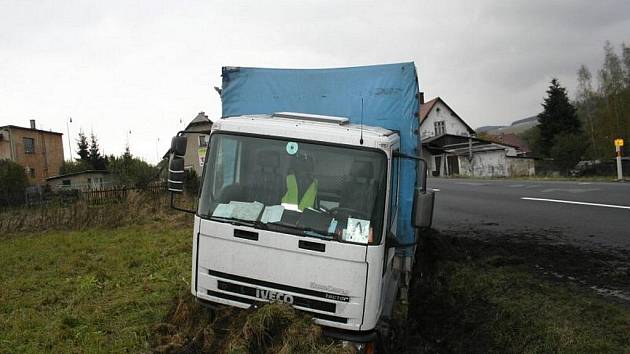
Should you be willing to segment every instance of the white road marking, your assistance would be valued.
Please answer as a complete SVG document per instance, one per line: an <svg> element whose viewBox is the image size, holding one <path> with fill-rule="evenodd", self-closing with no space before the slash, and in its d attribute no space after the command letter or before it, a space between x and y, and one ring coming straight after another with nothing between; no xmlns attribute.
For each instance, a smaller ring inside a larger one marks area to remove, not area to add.
<svg viewBox="0 0 630 354"><path fill-rule="evenodd" d="M439 192L440 190L441 189L432 188L432 191Z"/></svg>
<svg viewBox="0 0 630 354"><path fill-rule="evenodd" d="M624 209L629 209L630 211L630 206L617 205L607 204L596 203L584 202L572 201L552 199L538 198L522 197L521 199L523 200L542 201L558 203L572 204L581 205L593 206Z"/></svg>

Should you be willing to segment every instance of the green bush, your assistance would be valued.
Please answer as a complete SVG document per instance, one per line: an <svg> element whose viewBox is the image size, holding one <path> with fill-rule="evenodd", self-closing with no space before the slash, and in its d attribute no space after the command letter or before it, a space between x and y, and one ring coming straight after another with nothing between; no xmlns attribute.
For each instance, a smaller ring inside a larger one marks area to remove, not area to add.
<svg viewBox="0 0 630 354"><path fill-rule="evenodd" d="M558 168L566 175L568 174L569 170L576 166L576 164L580 161L588 146L587 141L582 134L573 134L561 133L554 138L554 143L551 149L550 154Z"/></svg>
<svg viewBox="0 0 630 354"><path fill-rule="evenodd" d="M8 159L0 159L0 205L9 205L23 203L25 188L29 185L26 173L22 166Z"/></svg>
<svg viewBox="0 0 630 354"><path fill-rule="evenodd" d="M185 171L185 175L184 186L186 193L191 196L197 196L198 191L200 186L200 178L196 172L196 171L191 169Z"/></svg>
<svg viewBox="0 0 630 354"><path fill-rule="evenodd" d="M118 157L111 156L108 160L108 170L119 177L121 185L132 186L140 188L144 188L154 181L158 178L158 169L154 166L138 158L134 157L127 153L125 155Z"/></svg>

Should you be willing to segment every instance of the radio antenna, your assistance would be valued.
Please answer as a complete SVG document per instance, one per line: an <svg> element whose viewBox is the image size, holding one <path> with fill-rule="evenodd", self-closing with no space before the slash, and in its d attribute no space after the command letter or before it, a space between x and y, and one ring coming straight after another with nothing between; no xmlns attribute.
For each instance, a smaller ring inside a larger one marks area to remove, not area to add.
<svg viewBox="0 0 630 354"><path fill-rule="evenodd" d="M360 132L360 144L363 145L363 106L364 102L363 101L363 97L361 97L361 115Z"/></svg>

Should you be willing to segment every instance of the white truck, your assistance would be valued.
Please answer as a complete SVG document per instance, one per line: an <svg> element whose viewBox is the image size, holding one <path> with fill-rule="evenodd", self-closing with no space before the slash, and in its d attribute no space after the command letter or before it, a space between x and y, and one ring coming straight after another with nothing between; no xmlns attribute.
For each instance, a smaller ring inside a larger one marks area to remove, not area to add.
<svg viewBox="0 0 630 354"><path fill-rule="evenodd" d="M271 301L287 303L311 315L328 336L352 343L361 350L375 346L391 314L398 290L406 285L413 258L416 230L430 226L433 212L433 194L426 191L426 165L421 158L404 151L400 132L374 125L375 117L360 117L360 124L350 117L315 114L322 112L284 112L226 115L226 81L221 95L224 103L224 118L215 120L209 135L207 154L194 220L191 293L201 302L246 308ZM169 171L169 189L175 193L182 192L186 138L183 133L173 138ZM406 220L413 234L404 239L400 234L402 220ZM403 177L416 176L411 190L403 188ZM240 88L238 92L247 103L246 89ZM360 100L367 106L369 93Z"/></svg>

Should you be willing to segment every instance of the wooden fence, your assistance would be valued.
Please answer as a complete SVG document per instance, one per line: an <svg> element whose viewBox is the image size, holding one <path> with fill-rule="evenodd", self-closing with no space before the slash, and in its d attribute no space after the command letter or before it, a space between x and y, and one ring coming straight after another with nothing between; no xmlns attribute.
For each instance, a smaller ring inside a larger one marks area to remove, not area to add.
<svg viewBox="0 0 630 354"><path fill-rule="evenodd" d="M83 191L75 190L62 191L55 193L46 193L26 196L22 199L16 200L11 203L0 203L0 213L18 209L45 208L50 207L71 205L81 201L86 203L89 206L94 206L121 203L127 201L131 194L147 194L158 197L161 203L167 201L168 192L166 183L154 183L141 188L137 187L130 188L125 186L100 189L92 189Z"/></svg>

